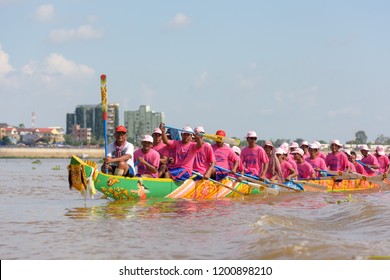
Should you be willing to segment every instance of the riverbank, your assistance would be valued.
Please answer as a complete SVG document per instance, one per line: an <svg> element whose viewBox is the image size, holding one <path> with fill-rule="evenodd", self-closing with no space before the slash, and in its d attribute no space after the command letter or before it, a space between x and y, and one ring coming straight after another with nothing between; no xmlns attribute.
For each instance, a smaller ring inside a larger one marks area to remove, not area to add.
<svg viewBox="0 0 390 280"><path fill-rule="evenodd" d="M24 147L16 148L10 148L0 148L0 158L70 158L73 154L83 158L104 158L104 148L28 148Z"/></svg>

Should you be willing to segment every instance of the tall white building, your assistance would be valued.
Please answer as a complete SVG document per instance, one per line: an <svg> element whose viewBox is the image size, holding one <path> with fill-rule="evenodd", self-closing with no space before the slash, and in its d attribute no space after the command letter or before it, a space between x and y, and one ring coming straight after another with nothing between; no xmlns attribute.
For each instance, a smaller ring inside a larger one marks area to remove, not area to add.
<svg viewBox="0 0 390 280"><path fill-rule="evenodd" d="M146 105L141 105L137 111L124 111L124 124L128 130L128 139L134 143L140 143L141 139L142 139L143 135L147 134L151 135L154 128L158 127L161 122L165 122L165 114L162 112L156 112L151 110L150 106Z"/></svg>

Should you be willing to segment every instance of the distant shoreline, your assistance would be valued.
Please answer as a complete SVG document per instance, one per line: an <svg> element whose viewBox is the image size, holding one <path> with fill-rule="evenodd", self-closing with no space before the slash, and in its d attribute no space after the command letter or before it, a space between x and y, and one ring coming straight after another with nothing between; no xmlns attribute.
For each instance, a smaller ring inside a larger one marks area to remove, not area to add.
<svg viewBox="0 0 390 280"><path fill-rule="evenodd" d="M0 148L0 158L69 158L74 155L84 158L104 158L104 148L28 148L24 147L16 148L10 148L6 147L4 148Z"/></svg>

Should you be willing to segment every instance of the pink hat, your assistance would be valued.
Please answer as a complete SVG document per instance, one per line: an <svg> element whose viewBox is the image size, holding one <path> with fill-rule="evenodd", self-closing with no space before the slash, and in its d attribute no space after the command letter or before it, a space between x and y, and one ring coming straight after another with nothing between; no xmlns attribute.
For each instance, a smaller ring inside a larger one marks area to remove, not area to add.
<svg viewBox="0 0 390 280"><path fill-rule="evenodd" d="M301 148L297 148L297 149L291 152L291 154L300 154L298 155L304 156L304 152Z"/></svg>
<svg viewBox="0 0 390 280"><path fill-rule="evenodd" d="M315 141L312 143L315 143L318 147L319 149L321 147L321 143L319 141Z"/></svg>
<svg viewBox="0 0 390 280"><path fill-rule="evenodd" d="M201 126L199 126L195 128L195 132L200 133L205 133L205 131L203 127Z"/></svg>
<svg viewBox="0 0 390 280"><path fill-rule="evenodd" d="M298 143L294 142L291 142L289 146L289 148L299 148L299 147Z"/></svg>
<svg viewBox="0 0 390 280"><path fill-rule="evenodd" d="M143 140L142 138L142 142L148 142L153 143L153 137L149 135L144 135Z"/></svg>
<svg viewBox="0 0 390 280"><path fill-rule="evenodd" d="M380 145L376 148L376 152L380 155L385 155L384 147L381 145Z"/></svg>
<svg viewBox="0 0 390 280"><path fill-rule="evenodd" d="M187 133L191 134L194 133L193 129L192 128L188 126L184 126L183 129L182 133Z"/></svg>
<svg viewBox="0 0 390 280"><path fill-rule="evenodd" d="M369 151L370 150L366 144L365 144L363 145L362 145L359 147L360 151L365 150L365 151Z"/></svg>
<svg viewBox="0 0 390 280"><path fill-rule="evenodd" d="M331 144L331 145L334 144L340 147L344 146L340 143L340 141L336 139L332 141Z"/></svg>
<svg viewBox="0 0 390 280"><path fill-rule="evenodd" d="M239 156L241 153L241 149L238 147L237 146L233 146L232 148L234 152L238 154Z"/></svg>
<svg viewBox="0 0 390 280"><path fill-rule="evenodd" d="M247 137L253 137L257 138L257 135L255 131L250 131L247 133Z"/></svg>
<svg viewBox="0 0 390 280"><path fill-rule="evenodd" d="M157 127L157 129L156 127L153 131L153 135L154 133L158 134L162 134L162 133L161 129Z"/></svg>
<svg viewBox="0 0 390 280"><path fill-rule="evenodd" d="M283 148L278 148L275 150L275 154L285 154L285 152Z"/></svg>

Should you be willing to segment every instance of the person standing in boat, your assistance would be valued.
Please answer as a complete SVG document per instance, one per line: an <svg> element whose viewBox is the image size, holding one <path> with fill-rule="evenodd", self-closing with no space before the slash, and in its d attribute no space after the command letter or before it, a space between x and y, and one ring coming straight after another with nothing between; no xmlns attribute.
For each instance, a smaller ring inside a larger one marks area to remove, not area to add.
<svg viewBox="0 0 390 280"><path fill-rule="evenodd" d="M249 131L246 137L248 144L242 151L240 156L244 169L244 174L247 174L253 176L258 179L265 179L265 175L268 169L269 159L264 149L256 143L257 139L257 135L255 131Z"/></svg>
<svg viewBox="0 0 390 280"><path fill-rule="evenodd" d="M368 176L372 176L376 174L379 170L380 167L377 159L374 155L369 152L370 150L367 145L364 144L359 147L361 153L363 157L361 161L362 162L366 172Z"/></svg>
<svg viewBox="0 0 390 280"><path fill-rule="evenodd" d="M343 147L339 140L336 139L331 142L330 148L331 146L331 151L326 157L325 162L329 171L338 171L345 172L343 171L349 172L348 158L347 157L344 153L339 150Z"/></svg>
<svg viewBox="0 0 390 280"><path fill-rule="evenodd" d="M158 169L160 161L160 154L156 150L152 149L153 141L153 137L149 135L145 135L143 138L141 143L142 147L134 152L134 160L137 164L138 161L137 172L136 176L141 177L147 177L158 178Z"/></svg>
<svg viewBox="0 0 390 280"><path fill-rule="evenodd" d="M104 158L104 162L100 170L104 173L108 172L108 173L120 176L124 176L133 177L135 173L134 170L134 164L133 159L134 147L131 143L127 141L127 131L126 127L122 126L117 126L114 135L116 140L108 145L107 149L108 149L107 157Z"/></svg>
<svg viewBox="0 0 390 280"><path fill-rule="evenodd" d="M201 174L202 174L204 179L208 179L211 177L215 164L216 161L213 149L209 143L203 141L203 136L200 135L205 133L203 126L199 126L195 128L195 132L198 133L200 138L202 142L202 146L197 152L195 157L193 166L193 170Z"/></svg>
<svg viewBox="0 0 390 280"><path fill-rule="evenodd" d="M188 179L192 176L193 166L196 154L202 146L202 142L198 133L195 131L195 142L192 141L192 135L194 133L191 127L187 126L184 127L181 136L182 140L169 140L166 134L165 126L162 122L159 127L162 132L162 139L163 141L173 153L173 163L168 165L168 172L166 172L166 177L171 178L176 181L184 181Z"/></svg>
<svg viewBox="0 0 390 280"><path fill-rule="evenodd" d="M223 179L229 175L229 170L231 171L232 175L236 174L239 163L235 154L232 149L229 145L219 141L217 141L211 145L212 149L213 149L216 161L215 168L213 171L212 177L216 180L219 181ZM215 135L222 136L226 136L225 130L218 130Z"/></svg>
<svg viewBox="0 0 390 280"><path fill-rule="evenodd" d="M379 172L383 174L389 173L390 169L390 161L388 157L387 157L385 153L384 146L380 145L376 147L375 154L374 154L378 161L379 165Z"/></svg>

